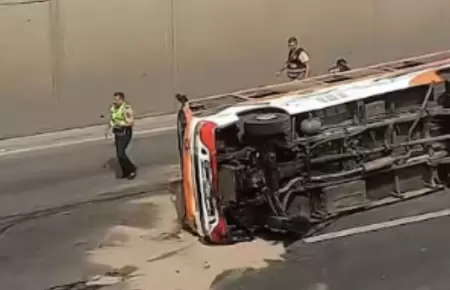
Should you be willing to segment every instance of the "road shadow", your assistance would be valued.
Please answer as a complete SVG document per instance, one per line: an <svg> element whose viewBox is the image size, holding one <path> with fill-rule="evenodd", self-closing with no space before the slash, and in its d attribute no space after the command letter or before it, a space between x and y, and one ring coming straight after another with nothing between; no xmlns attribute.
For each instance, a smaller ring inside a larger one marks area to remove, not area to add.
<svg viewBox="0 0 450 290"><path fill-rule="evenodd" d="M309 268L300 261L296 261L287 254L281 256L282 260L265 260L267 266L263 268L257 269L249 267L245 268L229 269L216 276L211 284L210 289L215 290L267 290L272 289L295 290L328 290L328 284L321 282L322 278L320 269L315 267Z"/></svg>

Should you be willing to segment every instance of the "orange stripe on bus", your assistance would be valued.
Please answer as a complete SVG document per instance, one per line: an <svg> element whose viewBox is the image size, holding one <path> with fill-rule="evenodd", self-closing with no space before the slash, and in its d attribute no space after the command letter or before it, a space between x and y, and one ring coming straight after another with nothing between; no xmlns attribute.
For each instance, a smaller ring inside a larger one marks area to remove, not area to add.
<svg viewBox="0 0 450 290"><path fill-rule="evenodd" d="M193 166L191 157L191 153L190 142L191 144L190 132L192 124L192 113L187 105L184 112L186 119L185 135L183 141L183 179L183 188L185 196L186 210L186 216L188 221L191 226L196 227L195 219L196 207L195 199L194 186L192 182L192 174ZM190 145L186 148L186 144Z"/></svg>
<svg viewBox="0 0 450 290"><path fill-rule="evenodd" d="M413 78L410 82L411 85L417 86L424 85L428 85L432 83L436 83L444 81L445 80L434 71L430 71L421 74Z"/></svg>

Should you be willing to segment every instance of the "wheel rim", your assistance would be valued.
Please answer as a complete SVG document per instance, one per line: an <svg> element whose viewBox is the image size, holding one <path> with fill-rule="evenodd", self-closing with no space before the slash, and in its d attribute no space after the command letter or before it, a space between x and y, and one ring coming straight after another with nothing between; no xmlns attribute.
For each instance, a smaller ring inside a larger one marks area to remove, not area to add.
<svg viewBox="0 0 450 290"><path fill-rule="evenodd" d="M269 114L263 114L256 116L256 119L260 121L267 121L276 119L277 117L276 115L272 113L267 113Z"/></svg>

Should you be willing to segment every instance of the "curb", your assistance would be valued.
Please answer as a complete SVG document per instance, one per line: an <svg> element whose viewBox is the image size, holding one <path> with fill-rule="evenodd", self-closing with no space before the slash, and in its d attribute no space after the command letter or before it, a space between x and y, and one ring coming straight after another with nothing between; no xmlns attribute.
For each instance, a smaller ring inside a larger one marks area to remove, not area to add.
<svg viewBox="0 0 450 290"><path fill-rule="evenodd" d="M0 215L0 236L5 223L14 222L18 220L34 218L57 214L62 211L68 210L89 204L108 202L123 199L129 199L144 196L170 195L169 189L171 180L175 177L179 175L179 165L175 164L169 164L143 173L144 178L136 180L131 183L127 182L113 185L108 188L93 190L87 190L89 195L75 197L60 203L51 202L29 210L17 210L17 211ZM152 180L148 179L152 176Z"/></svg>
<svg viewBox="0 0 450 290"><path fill-rule="evenodd" d="M8 224L12 223L16 224L22 222L32 219L44 217L53 215L85 205L99 203L109 202L121 199L129 199L141 196L163 194L162 192L167 189L167 184L162 182L154 185L146 185L142 184L129 187L125 189L118 190L114 190L107 192L100 193L94 197L76 200L60 205L43 207L43 208L27 212L21 212L9 215L0 216L0 235L10 228Z"/></svg>

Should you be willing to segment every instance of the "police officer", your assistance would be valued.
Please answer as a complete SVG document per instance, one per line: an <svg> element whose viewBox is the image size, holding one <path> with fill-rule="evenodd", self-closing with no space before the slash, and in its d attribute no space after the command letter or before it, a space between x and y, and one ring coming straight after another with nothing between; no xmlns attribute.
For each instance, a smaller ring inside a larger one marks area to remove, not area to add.
<svg viewBox="0 0 450 290"><path fill-rule="evenodd" d="M136 167L126 154L127 148L132 138L134 120L134 116L132 108L125 100L125 96L123 92L114 93L115 100L110 109L110 119L108 131L111 129L115 137L116 155L122 171L122 178L126 178L131 180L136 177Z"/></svg>
<svg viewBox="0 0 450 290"><path fill-rule="evenodd" d="M351 69L347 62L344 58L339 58L336 63L335 66L331 67L328 72L331 73L336 73L343 72L351 70Z"/></svg>
<svg viewBox="0 0 450 290"><path fill-rule="evenodd" d="M307 52L303 48L299 47L297 37L290 37L288 40L288 56L285 64L281 70L277 74L278 77L282 72L286 71L288 78L292 80L296 80L305 78L309 77L310 73L309 56Z"/></svg>

